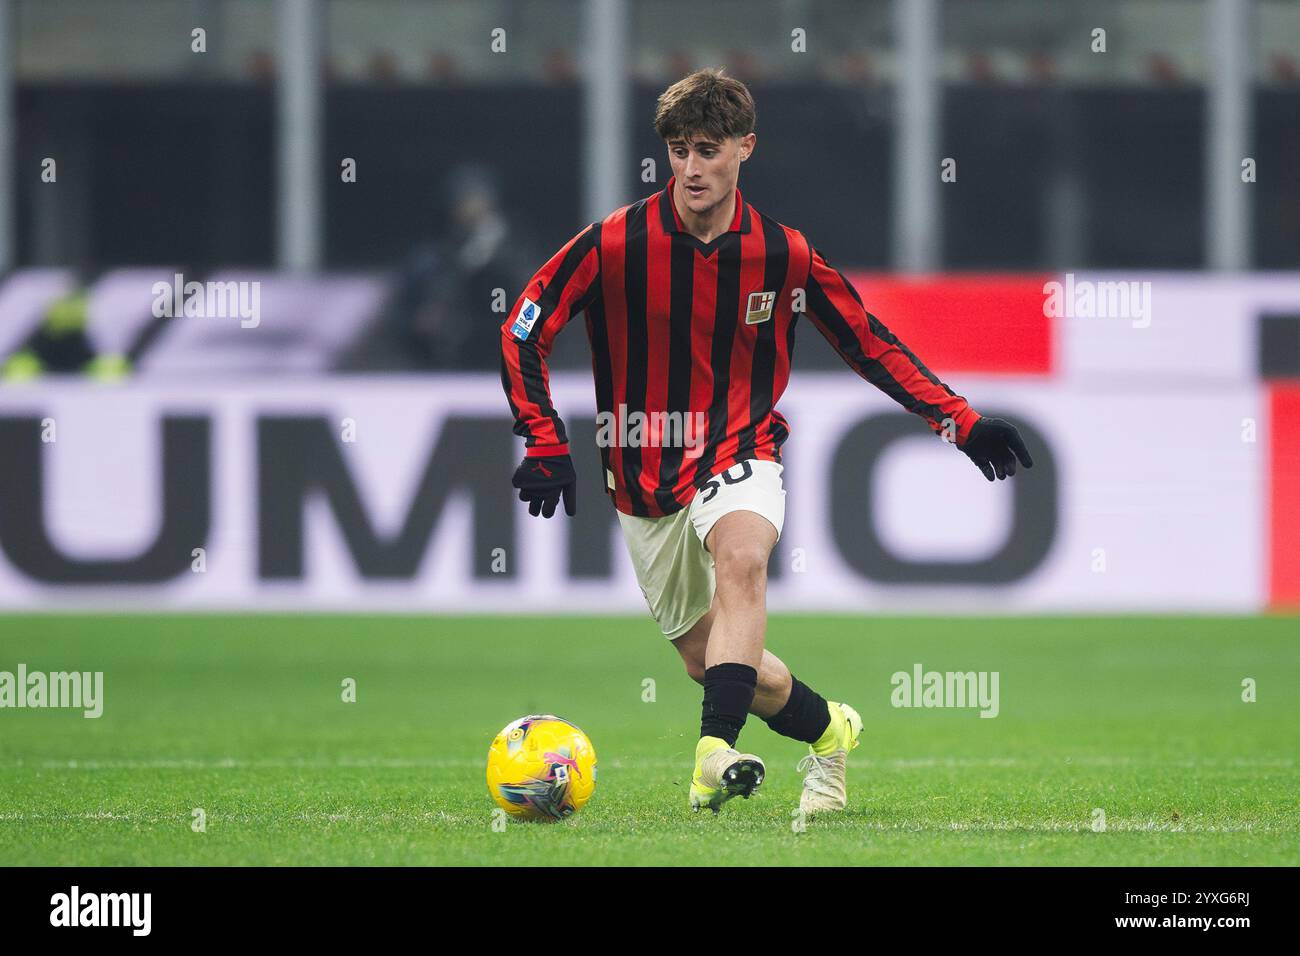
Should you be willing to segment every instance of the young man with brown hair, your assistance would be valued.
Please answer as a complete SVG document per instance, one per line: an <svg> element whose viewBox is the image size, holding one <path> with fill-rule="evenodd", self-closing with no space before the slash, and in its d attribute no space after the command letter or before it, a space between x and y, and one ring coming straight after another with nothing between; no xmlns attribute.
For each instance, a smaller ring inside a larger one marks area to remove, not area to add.
<svg viewBox="0 0 1300 956"><path fill-rule="evenodd" d="M597 405L615 438L599 442L604 485L615 507L641 588L657 622L705 693L689 805L716 811L732 796L749 796L764 779L761 759L734 749L749 712L781 734L810 744L800 808L810 813L844 808L847 753L856 747L863 724L851 706L828 701L802 683L765 646L766 568L785 516L780 451L789 427L775 406L788 381L795 323L803 311L849 366L963 450L992 482L1032 463L1014 425L981 416L939 380L864 307L855 289L800 234L745 204L737 187L739 168L755 150L755 108L747 87L719 70L701 70L672 85L658 100L654 126L667 145L673 176L663 190L586 227L535 274L502 327L502 381L527 452L512 481L532 513L551 517L562 497L568 514L575 514L575 477L563 424L550 400L546 363L555 334L575 313L584 312L593 358Z"/></svg>

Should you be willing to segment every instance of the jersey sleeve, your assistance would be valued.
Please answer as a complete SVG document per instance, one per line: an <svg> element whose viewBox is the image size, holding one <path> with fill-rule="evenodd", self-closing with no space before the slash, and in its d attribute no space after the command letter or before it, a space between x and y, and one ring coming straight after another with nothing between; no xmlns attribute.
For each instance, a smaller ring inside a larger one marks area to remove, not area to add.
<svg viewBox="0 0 1300 956"><path fill-rule="evenodd" d="M951 419L955 428L954 439L958 445L964 444L972 426L981 418L965 399L942 382L875 316L867 312L857 291L843 274L830 265L817 250L812 249L807 289L808 315L820 333L857 374L884 392L909 411L922 417L936 433L943 434L945 421Z"/></svg>
<svg viewBox="0 0 1300 956"><path fill-rule="evenodd" d="M566 431L551 401L547 362L556 334L575 315L590 306L600 292L599 226L592 224L567 243L531 278L501 327L501 379L514 419L514 432L525 439L527 456L568 454Z"/></svg>

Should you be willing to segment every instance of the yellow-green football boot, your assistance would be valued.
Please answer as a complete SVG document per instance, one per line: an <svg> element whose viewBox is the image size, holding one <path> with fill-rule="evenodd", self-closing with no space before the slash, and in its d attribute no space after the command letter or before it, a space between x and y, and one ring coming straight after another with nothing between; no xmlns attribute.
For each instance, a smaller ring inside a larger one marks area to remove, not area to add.
<svg viewBox="0 0 1300 956"><path fill-rule="evenodd" d="M858 713L846 704L828 702L831 719L826 731L810 748L810 753L798 763L797 769L805 772L799 809L809 815L821 812L843 810L847 804L846 781L846 764L848 752L857 747L862 729L862 721Z"/></svg>
<svg viewBox="0 0 1300 956"><path fill-rule="evenodd" d="M691 809L697 812L705 807L718 813L723 803L738 795L748 799L762 783L766 769L761 759L751 754L741 754L720 738L705 736L697 743L696 762L689 797Z"/></svg>

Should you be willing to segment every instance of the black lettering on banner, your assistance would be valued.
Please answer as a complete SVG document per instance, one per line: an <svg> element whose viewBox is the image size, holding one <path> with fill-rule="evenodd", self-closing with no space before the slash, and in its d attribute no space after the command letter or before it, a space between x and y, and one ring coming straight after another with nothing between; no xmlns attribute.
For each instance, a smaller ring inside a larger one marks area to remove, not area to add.
<svg viewBox="0 0 1300 956"><path fill-rule="evenodd" d="M210 419L205 416L165 416L161 420L161 491L159 532L147 549L135 557L110 559L78 559L62 554L51 541L45 523L45 448L41 440L41 417L0 417L0 445L7 460L0 469L0 547L13 566L34 580L54 584L151 584L167 581L190 569L192 548L205 546L211 523ZM147 463L141 463L141 472L146 473Z"/></svg>
<svg viewBox="0 0 1300 956"><path fill-rule="evenodd" d="M990 557L972 561L942 561L914 560L891 552L878 533L872 513L878 459L892 443L924 437L913 416L901 413L885 413L862 420L843 435L831 459L829 517L834 541L844 561L865 578L886 583L911 584L1007 584L1024 578L1042 563L1055 540L1058 517L1058 470L1047 437L1018 415L1006 415L1014 420L1033 456L1034 467L996 486L1009 486L1013 507L1012 523L1004 541ZM930 503L954 521L961 521L960 513L946 511L944 501ZM984 481L967 462L973 480Z"/></svg>
<svg viewBox="0 0 1300 956"><path fill-rule="evenodd" d="M438 520L452 493L468 494L472 498L474 539L473 577L500 580L516 576L518 561L508 561L504 573L492 573L492 549L505 546L511 555L516 554L514 508L502 507L503 475L509 476L514 466L514 441L509 429L501 429L501 416L445 417L400 530L390 538L381 538L374 528L329 420L323 416L259 416L257 420L259 575L265 579L304 577L304 514L307 497L323 493L362 578L413 578L417 573Z"/></svg>

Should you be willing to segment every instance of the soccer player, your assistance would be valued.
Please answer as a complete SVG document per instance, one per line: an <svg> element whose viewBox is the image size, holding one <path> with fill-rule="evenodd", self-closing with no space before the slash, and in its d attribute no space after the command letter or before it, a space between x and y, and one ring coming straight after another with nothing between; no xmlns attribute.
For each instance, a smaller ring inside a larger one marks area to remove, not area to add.
<svg viewBox="0 0 1300 956"><path fill-rule="evenodd" d="M780 450L789 426L775 406L788 382L795 324L803 312L851 368L965 452L992 482L1033 464L1015 427L1004 421L982 417L931 373L863 304L854 287L799 233L745 204L737 187L740 165L752 156L756 143L754 102L745 85L719 70L700 70L672 85L658 99L654 127L667 146L673 175L664 189L584 228L535 273L501 328L502 382L526 453L512 480L532 514L552 517L562 497L567 514L574 515L576 482L566 432L549 394L546 360L558 331L578 312L585 313L600 417L618 426L598 430L603 483L615 508L640 586L657 622L703 690L701 729L689 799L692 809L717 809L734 796L748 797L761 784L765 770L760 758L734 749L748 714L756 714L778 733L809 744L800 808L811 814L846 806L846 759L863 730L859 714L846 704L829 701L791 675L785 663L765 648L766 569L785 517Z"/></svg>

